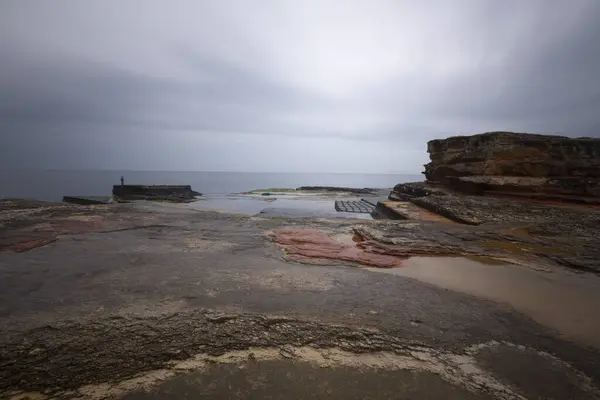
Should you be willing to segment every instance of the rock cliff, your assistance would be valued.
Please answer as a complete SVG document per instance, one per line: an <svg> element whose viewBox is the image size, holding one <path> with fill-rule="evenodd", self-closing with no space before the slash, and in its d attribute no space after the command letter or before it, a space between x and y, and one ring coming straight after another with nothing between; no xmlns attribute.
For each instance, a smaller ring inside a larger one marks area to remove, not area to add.
<svg viewBox="0 0 600 400"><path fill-rule="evenodd" d="M506 132L492 132L470 136L459 136L441 140L432 140L427 144L431 162L425 165L425 175L428 182L435 183L463 192L478 194L497 193L526 194L536 197L546 196L569 199L570 196L585 197L600 197L600 139L592 138L571 138L567 137Z"/></svg>

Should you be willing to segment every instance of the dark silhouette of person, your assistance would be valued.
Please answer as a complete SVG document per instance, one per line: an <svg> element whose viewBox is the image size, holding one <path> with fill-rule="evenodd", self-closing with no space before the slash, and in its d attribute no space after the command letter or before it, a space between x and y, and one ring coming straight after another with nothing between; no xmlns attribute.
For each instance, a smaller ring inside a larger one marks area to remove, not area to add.
<svg viewBox="0 0 600 400"><path fill-rule="evenodd" d="M124 178L122 175L120 179L121 183L121 186L125 185L124 184Z"/></svg>

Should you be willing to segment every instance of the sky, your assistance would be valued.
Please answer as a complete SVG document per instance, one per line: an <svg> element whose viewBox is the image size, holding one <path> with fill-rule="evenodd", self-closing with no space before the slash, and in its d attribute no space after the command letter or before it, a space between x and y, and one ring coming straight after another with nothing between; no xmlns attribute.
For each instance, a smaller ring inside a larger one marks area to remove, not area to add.
<svg viewBox="0 0 600 400"><path fill-rule="evenodd" d="M596 0L202 0L1 0L0 5L0 168L104 169L197 171L419 173L427 160L427 140L496 130L600 137L600 1Z"/></svg>

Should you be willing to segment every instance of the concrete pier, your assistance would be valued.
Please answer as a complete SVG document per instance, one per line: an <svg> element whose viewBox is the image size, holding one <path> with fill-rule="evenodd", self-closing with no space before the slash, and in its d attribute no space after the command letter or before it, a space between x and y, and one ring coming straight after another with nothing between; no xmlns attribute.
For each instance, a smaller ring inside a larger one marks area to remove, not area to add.
<svg viewBox="0 0 600 400"><path fill-rule="evenodd" d="M200 193L193 191L190 185L113 185L112 195L119 200L157 200L179 202L186 202L193 201L195 197L201 195Z"/></svg>

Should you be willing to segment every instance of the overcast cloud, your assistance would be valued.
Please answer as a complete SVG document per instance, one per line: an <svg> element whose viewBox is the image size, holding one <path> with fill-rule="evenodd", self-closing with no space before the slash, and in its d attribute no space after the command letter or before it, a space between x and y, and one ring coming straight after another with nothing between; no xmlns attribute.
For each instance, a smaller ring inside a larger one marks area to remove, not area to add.
<svg viewBox="0 0 600 400"><path fill-rule="evenodd" d="M600 0L363 0L257 0L171 1L133 0L1 0L0 13L0 167L25 167L107 169L419 173L427 159L426 142L434 138L496 130L506 130L600 137Z"/></svg>

